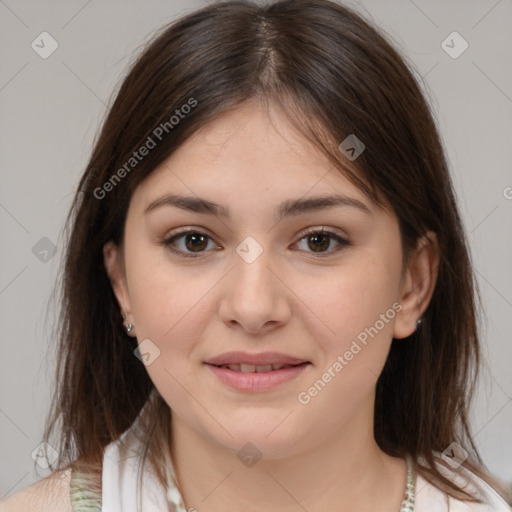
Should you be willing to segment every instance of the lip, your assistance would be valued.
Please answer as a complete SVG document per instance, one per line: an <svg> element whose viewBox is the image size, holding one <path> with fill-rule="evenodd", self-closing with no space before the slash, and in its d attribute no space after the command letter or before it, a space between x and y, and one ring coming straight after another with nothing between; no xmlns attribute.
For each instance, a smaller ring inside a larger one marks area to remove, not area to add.
<svg viewBox="0 0 512 512"><path fill-rule="evenodd" d="M292 365L298 365L309 361L284 354L276 352L268 352L257 354L251 354L246 352L236 351L232 351L216 356L204 362L208 364L218 366L225 364L248 364L257 366L273 364Z"/></svg>
<svg viewBox="0 0 512 512"><path fill-rule="evenodd" d="M304 362L295 366L280 369L266 372L262 372L246 373L216 366L208 363L204 363L221 382L237 390L254 392L265 391L296 378L312 363Z"/></svg>

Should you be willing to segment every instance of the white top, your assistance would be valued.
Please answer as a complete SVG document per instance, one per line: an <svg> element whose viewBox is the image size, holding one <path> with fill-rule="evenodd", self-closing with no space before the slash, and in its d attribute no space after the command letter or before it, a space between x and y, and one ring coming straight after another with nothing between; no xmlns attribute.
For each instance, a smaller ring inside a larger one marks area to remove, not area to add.
<svg viewBox="0 0 512 512"><path fill-rule="evenodd" d="M117 441L108 445L105 450L103 460L102 487L102 512L155 512L172 511L174 506L174 512L187 512L179 492L170 476L168 494L155 477L150 465L147 460L141 495L137 493L138 486L137 473L141 443L132 432L133 426L122 435L128 446L125 451ZM416 478L414 512L511 512L512 510L496 492L489 485L476 475L461 466L457 471L447 469L439 464L439 470L448 478L459 483L468 482L468 490L474 489L475 483L481 487L486 504L478 504L460 501L441 491L418 474ZM168 467L174 475L171 461L168 457ZM137 507L139 499L141 508Z"/></svg>

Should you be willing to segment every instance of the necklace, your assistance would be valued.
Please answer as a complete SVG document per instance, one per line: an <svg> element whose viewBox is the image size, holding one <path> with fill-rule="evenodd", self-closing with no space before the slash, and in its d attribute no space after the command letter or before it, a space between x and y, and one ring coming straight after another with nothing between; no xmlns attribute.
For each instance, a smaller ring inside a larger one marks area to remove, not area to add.
<svg viewBox="0 0 512 512"><path fill-rule="evenodd" d="M413 512L415 497L415 474L413 469L413 465L412 458L408 455L406 456L407 468L407 474L405 492L404 498L400 508L400 512Z"/></svg>
<svg viewBox="0 0 512 512"><path fill-rule="evenodd" d="M415 497L415 473L413 469L413 465L412 458L408 455L406 456L407 470L406 484L404 496L399 512L413 512ZM188 512L183 502L181 494L176 485L174 475L168 480L167 495L170 512Z"/></svg>

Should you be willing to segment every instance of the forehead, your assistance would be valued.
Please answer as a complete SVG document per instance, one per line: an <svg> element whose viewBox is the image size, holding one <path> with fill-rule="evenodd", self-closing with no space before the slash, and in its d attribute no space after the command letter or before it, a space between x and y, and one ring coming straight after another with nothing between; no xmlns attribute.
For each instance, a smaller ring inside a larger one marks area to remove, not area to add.
<svg viewBox="0 0 512 512"><path fill-rule="evenodd" d="M230 112L219 116L196 132L177 150L148 176L138 187L132 199L135 208L144 209L149 202L165 192L173 192L190 196L209 197L220 203L236 205L270 203L279 202L286 198L339 193L358 199L370 206L371 201L336 168L324 153L296 130L278 110L267 111L258 102L248 102Z"/></svg>

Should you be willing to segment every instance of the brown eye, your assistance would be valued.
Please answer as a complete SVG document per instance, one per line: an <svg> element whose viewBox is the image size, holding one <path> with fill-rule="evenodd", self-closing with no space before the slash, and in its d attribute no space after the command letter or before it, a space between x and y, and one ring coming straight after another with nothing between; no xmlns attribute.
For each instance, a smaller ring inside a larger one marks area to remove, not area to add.
<svg viewBox="0 0 512 512"><path fill-rule="evenodd" d="M307 246L305 250L306 252L315 253L320 257L329 256L339 251L345 247L351 245L349 241L343 238L337 234L323 229L308 232L307 234L300 239L300 243L305 240ZM330 250L333 239L337 246Z"/></svg>
<svg viewBox="0 0 512 512"><path fill-rule="evenodd" d="M170 251L184 257L198 257L208 252L208 244L212 243L215 248L220 249L207 234L197 230L188 230L172 235L163 241L163 245L167 247ZM298 242L307 241L305 252L313 253L319 257L326 257L336 253L345 247L350 246L351 243L337 234L323 229L317 229L305 234Z"/></svg>
<svg viewBox="0 0 512 512"><path fill-rule="evenodd" d="M314 234L307 237L309 242L308 246L315 252L322 252L328 248L330 244L330 237L322 233L320 234Z"/></svg>
<svg viewBox="0 0 512 512"><path fill-rule="evenodd" d="M163 241L163 245L167 247L171 251L179 255L186 257L191 257L200 256L202 253L207 252L208 244L213 242L207 234L196 230L189 230L171 236Z"/></svg>
<svg viewBox="0 0 512 512"><path fill-rule="evenodd" d="M199 233L188 233L184 235L185 237L185 244L186 248L193 252L199 252L203 250L207 247L208 243L207 241L208 237Z"/></svg>

